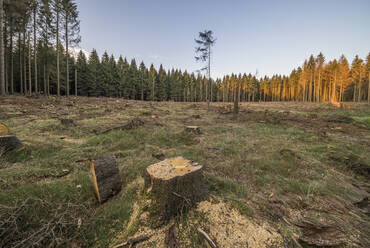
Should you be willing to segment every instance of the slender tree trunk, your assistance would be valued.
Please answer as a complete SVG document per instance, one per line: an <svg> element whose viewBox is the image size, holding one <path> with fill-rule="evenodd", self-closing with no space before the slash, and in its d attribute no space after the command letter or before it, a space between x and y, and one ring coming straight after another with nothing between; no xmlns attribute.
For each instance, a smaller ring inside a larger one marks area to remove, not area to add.
<svg viewBox="0 0 370 248"><path fill-rule="evenodd" d="M357 101L356 100L356 81L354 82L353 95L353 102Z"/></svg>
<svg viewBox="0 0 370 248"><path fill-rule="evenodd" d="M144 94L143 83L144 79L143 81L143 77L142 75L141 82L141 99L143 102L144 98Z"/></svg>
<svg viewBox="0 0 370 248"><path fill-rule="evenodd" d="M3 4L3 0L0 0L0 94L3 96L5 96L6 92L5 87L5 72L4 53L4 31L3 33L4 25L4 17Z"/></svg>
<svg viewBox="0 0 370 248"><path fill-rule="evenodd" d="M321 101L320 97L321 99L321 71L319 68L318 75L318 84L317 88L318 86L317 93L317 101L319 102Z"/></svg>
<svg viewBox="0 0 370 248"><path fill-rule="evenodd" d="M77 89L77 66L75 69L75 96L77 97L78 94Z"/></svg>
<svg viewBox="0 0 370 248"><path fill-rule="evenodd" d="M209 43L208 50L208 80L207 85L208 87L206 95L208 108L209 108L210 103L209 90L211 90L210 88L211 84L210 86L211 80L211 70L210 66L211 52L211 47Z"/></svg>
<svg viewBox="0 0 370 248"><path fill-rule="evenodd" d="M24 75L23 73L24 77L24 94L26 95L28 93L27 84L27 71L26 73L27 67L26 50L26 32L24 29L23 38L23 67Z"/></svg>
<svg viewBox="0 0 370 248"><path fill-rule="evenodd" d="M28 40L28 67L29 75L28 73L29 79L29 95L33 94L32 93L32 80L31 73L32 75L31 68L31 46L30 42L31 38L31 34L29 31Z"/></svg>
<svg viewBox="0 0 370 248"><path fill-rule="evenodd" d="M154 101L155 91L154 92L155 88L155 77L153 77L152 86L152 101Z"/></svg>
<svg viewBox="0 0 370 248"><path fill-rule="evenodd" d="M332 101L337 102L336 97L336 83L337 77L337 73L335 70L334 83L333 81L332 96Z"/></svg>
<svg viewBox="0 0 370 248"><path fill-rule="evenodd" d="M38 79L37 59L37 46L36 31L37 27L36 16L37 9L35 6L33 14L33 22L34 20L33 29L34 29L33 32L34 38L33 36L34 46L34 81L35 93L38 94Z"/></svg>
<svg viewBox="0 0 370 248"><path fill-rule="evenodd" d="M60 48L59 41L59 6L57 6L56 21L56 32L57 52L57 96L60 96L60 61L59 46ZM57 5L60 3L56 2Z"/></svg>
<svg viewBox="0 0 370 248"><path fill-rule="evenodd" d="M237 83L237 86L235 88L234 106L234 111L233 111L236 116L239 112L239 96L238 98L239 92L239 83Z"/></svg>
<svg viewBox="0 0 370 248"><path fill-rule="evenodd" d="M68 13L66 13L66 21L65 25L66 43L66 88L67 98L69 95L69 59L68 40Z"/></svg>
<svg viewBox="0 0 370 248"><path fill-rule="evenodd" d="M311 102L312 102L312 91L313 77L313 72L311 72L311 76L309 84L309 90L308 94L309 92L308 101Z"/></svg>
<svg viewBox="0 0 370 248"><path fill-rule="evenodd" d="M46 72L46 66L44 63L43 70L43 75L44 79L43 77L44 89L44 93L46 96L47 87Z"/></svg>
<svg viewBox="0 0 370 248"><path fill-rule="evenodd" d="M22 59L21 38L21 32L19 32L18 35L19 51L19 67L20 83L20 93L23 94L23 72Z"/></svg>
<svg viewBox="0 0 370 248"><path fill-rule="evenodd" d="M361 83L362 85L361 71L360 71L359 79L358 90L358 102L361 102L361 85L362 87ZM359 69L361 70L361 68Z"/></svg>
<svg viewBox="0 0 370 248"><path fill-rule="evenodd" d="M9 86L8 69L9 64L8 57L8 52L7 35L7 29L5 25L4 30L5 30L4 48L4 70L5 76L4 74L5 80L5 94L9 94Z"/></svg>
<svg viewBox="0 0 370 248"><path fill-rule="evenodd" d="M370 103L370 72L369 70L368 79L368 98L367 98L369 105Z"/></svg>
<svg viewBox="0 0 370 248"><path fill-rule="evenodd" d="M10 75L10 86L11 94L14 94L14 62L13 45L13 33L12 28L11 26L10 43Z"/></svg>

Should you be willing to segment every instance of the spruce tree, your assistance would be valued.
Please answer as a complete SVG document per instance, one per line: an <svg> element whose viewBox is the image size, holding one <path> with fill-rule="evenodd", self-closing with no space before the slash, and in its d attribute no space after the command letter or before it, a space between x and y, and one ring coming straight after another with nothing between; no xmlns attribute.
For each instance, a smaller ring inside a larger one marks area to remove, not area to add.
<svg viewBox="0 0 370 248"><path fill-rule="evenodd" d="M75 0L62 0L61 5L62 5L62 9L64 20L63 19L64 25L64 31L65 29L64 35L66 54L66 93L68 97L70 93L69 76L69 47L70 45L74 46L78 44L81 40L81 38L79 34L80 30L80 22L78 18L79 13L77 9L77 4L73 1Z"/></svg>

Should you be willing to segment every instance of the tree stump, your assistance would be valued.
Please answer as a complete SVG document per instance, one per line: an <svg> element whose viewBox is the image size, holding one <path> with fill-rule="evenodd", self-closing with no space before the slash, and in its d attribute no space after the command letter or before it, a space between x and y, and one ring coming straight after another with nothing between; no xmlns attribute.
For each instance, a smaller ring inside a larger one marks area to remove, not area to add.
<svg viewBox="0 0 370 248"><path fill-rule="evenodd" d="M118 165L114 156L108 155L104 155L96 159L90 161L90 167L92 175L95 192L99 203L103 203L120 192L122 187L122 182L120 178Z"/></svg>
<svg viewBox="0 0 370 248"><path fill-rule="evenodd" d="M0 136L10 135L9 134L9 130L8 126L2 123L0 123Z"/></svg>
<svg viewBox="0 0 370 248"><path fill-rule="evenodd" d="M3 136L0 136L0 153L4 153L18 149L24 146L23 145L23 144L16 136L12 135L7 135Z"/></svg>
<svg viewBox="0 0 370 248"><path fill-rule="evenodd" d="M69 125L75 125L74 120L72 119L61 119L61 124L64 125L68 126Z"/></svg>
<svg viewBox="0 0 370 248"><path fill-rule="evenodd" d="M146 168L145 184L145 188L151 200L149 211L153 217L153 220L163 222L169 220L171 217L183 212L190 208L197 202L203 199L207 194L207 190L203 181L202 166L182 157L176 157L174 158L166 159L150 166Z"/></svg>
<svg viewBox="0 0 370 248"><path fill-rule="evenodd" d="M201 134L201 131L199 126L186 126L185 128L185 132L186 131L190 133L193 133L198 135Z"/></svg>

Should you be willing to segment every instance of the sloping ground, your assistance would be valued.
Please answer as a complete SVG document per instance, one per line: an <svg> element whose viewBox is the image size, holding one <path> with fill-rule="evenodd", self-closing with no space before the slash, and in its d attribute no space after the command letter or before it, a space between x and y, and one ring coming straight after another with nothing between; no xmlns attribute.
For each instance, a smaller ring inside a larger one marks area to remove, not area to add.
<svg viewBox="0 0 370 248"><path fill-rule="evenodd" d="M197 228L202 229L220 247L370 247L369 203L370 133L370 107L365 104L346 104L346 109L341 109L322 103L241 103L241 114L236 119L230 112L232 104L213 103L208 111L205 103L143 102L109 98L61 98L49 97L29 98L19 97L0 98L0 121L9 126L11 133L17 135L26 146L22 149L0 157L0 247L58 246L77 247L111 247L146 233L149 239L137 242L136 247L164 247L176 244L181 247L205 247L207 242ZM152 226L146 211L146 202L142 192L142 177L146 167L157 162L158 158L180 156L204 164L206 182L210 191L210 198L191 211L162 226ZM87 159L103 153L114 154L117 158L124 187L121 193L103 205L98 205L94 195ZM202 133L197 136L183 131L186 125L200 126ZM61 119L73 119L73 125L62 124Z"/></svg>

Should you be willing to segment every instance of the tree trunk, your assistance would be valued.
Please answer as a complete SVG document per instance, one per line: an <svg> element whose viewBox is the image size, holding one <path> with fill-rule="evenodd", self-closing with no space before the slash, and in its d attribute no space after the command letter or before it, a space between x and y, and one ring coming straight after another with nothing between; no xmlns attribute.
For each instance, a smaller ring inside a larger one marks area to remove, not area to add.
<svg viewBox="0 0 370 248"><path fill-rule="evenodd" d="M23 67L24 83L24 94L26 95L28 93L27 84L27 71L26 73L27 67L26 50L26 32L24 29L23 36Z"/></svg>
<svg viewBox="0 0 370 248"><path fill-rule="evenodd" d="M77 88L77 66L75 69L75 95L77 98L78 93Z"/></svg>
<svg viewBox="0 0 370 248"><path fill-rule="evenodd" d="M66 90L67 98L69 95L69 58L68 41L68 13L66 13L66 21L65 25L66 39Z"/></svg>
<svg viewBox="0 0 370 248"><path fill-rule="evenodd" d="M57 52L57 87L57 96L60 96L60 63L59 44L59 9L59 1L56 1L55 4L57 5L56 8L56 36L57 48L56 46Z"/></svg>
<svg viewBox="0 0 370 248"><path fill-rule="evenodd" d="M20 77L20 93L23 94L23 74L22 57L21 40L21 33L20 31L18 36L19 50L19 69L20 75L19 73Z"/></svg>
<svg viewBox="0 0 370 248"><path fill-rule="evenodd" d="M96 195L99 203L103 203L120 192L122 187L122 182L120 178L119 169L115 157L110 155L105 155L90 161L90 167L92 174L93 182Z"/></svg>
<svg viewBox="0 0 370 248"><path fill-rule="evenodd" d="M357 101L356 100L356 81L354 82L353 95L353 102Z"/></svg>
<svg viewBox="0 0 370 248"><path fill-rule="evenodd" d="M154 101L155 93L155 77L153 77L152 86L152 101Z"/></svg>
<svg viewBox="0 0 370 248"><path fill-rule="evenodd" d="M31 46L30 42L31 38L31 34L29 31L28 44L28 67L29 75L28 73L29 79L29 95L33 94L32 93L32 80L31 73L32 75L31 68Z"/></svg>
<svg viewBox="0 0 370 248"><path fill-rule="evenodd" d="M10 42L10 74L10 86L11 94L14 94L14 63L13 46L13 32L12 27L11 25Z"/></svg>
<svg viewBox="0 0 370 248"><path fill-rule="evenodd" d="M46 65L44 64L43 76L44 78L43 77L44 89L44 95L46 95L46 90L47 86L45 85L47 85L46 78Z"/></svg>
<svg viewBox="0 0 370 248"><path fill-rule="evenodd" d="M361 83L362 80L361 75L361 71L360 72L359 78L358 91L358 102L361 102L361 88L362 84L361 86L362 82ZM361 70L361 67L360 69Z"/></svg>
<svg viewBox="0 0 370 248"><path fill-rule="evenodd" d="M369 70L368 81L368 100L367 98L369 105L370 103L370 72Z"/></svg>
<svg viewBox="0 0 370 248"><path fill-rule="evenodd" d="M333 81L332 96L332 101L337 102L336 97L336 83L337 77L337 73L335 70L334 83Z"/></svg>
<svg viewBox="0 0 370 248"><path fill-rule="evenodd" d="M38 80L37 75L38 77L37 70L38 72L37 65L37 47L36 30L37 26L36 17L37 8L35 6L33 14L34 23L33 25L34 31L34 71L35 75L34 77L35 79L34 84L35 89L35 93L38 94Z"/></svg>
<svg viewBox="0 0 370 248"><path fill-rule="evenodd" d="M0 0L0 94L3 96L5 96L6 92L5 87L5 72L4 53L4 31L3 33L4 25L4 15L3 4L3 0Z"/></svg>
<svg viewBox="0 0 370 248"><path fill-rule="evenodd" d="M238 98L239 94L239 83L237 83L237 86L235 88L234 106L233 114L234 113L236 116L239 112L239 96Z"/></svg>

